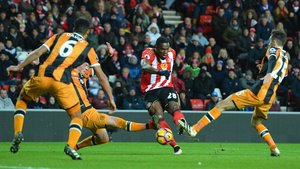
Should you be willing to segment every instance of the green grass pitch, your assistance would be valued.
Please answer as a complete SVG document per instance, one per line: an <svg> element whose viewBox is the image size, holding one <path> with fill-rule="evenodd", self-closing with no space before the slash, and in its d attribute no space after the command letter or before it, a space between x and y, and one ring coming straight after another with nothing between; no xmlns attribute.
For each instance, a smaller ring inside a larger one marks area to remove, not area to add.
<svg viewBox="0 0 300 169"><path fill-rule="evenodd" d="M9 152L10 143L0 142L0 168L15 169L73 169L77 168L82 169L300 169L300 144L278 144L281 151L281 157L270 157L267 145L263 143L179 143L183 150L183 154L177 156L173 155L173 149L169 146L162 146L157 143L128 143L114 142L79 150L83 161L74 161L69 157L64 154L63 150L65 143L57 142L46 143L26 142L22 143L20 150L16 155Z"/></svg>

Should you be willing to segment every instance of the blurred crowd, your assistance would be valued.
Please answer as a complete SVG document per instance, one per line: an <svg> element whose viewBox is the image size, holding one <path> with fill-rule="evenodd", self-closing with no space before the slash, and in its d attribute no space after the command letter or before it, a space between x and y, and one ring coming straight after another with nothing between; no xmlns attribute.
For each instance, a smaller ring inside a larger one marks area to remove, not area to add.
<svg viewBox="0 0 300 169"><path fill-rule="evenodd" d="M288 52L289 62L289 76L285 78L277 93L277 98L271 110L280 111L280 107L287 106L290 110L299 111L300 107L300 9L299 0L164 0L11 0L0 0L0 91L0 109L13 107L21 87L37 70L37 65L33 63L20 72L8 75L6 71L7 66L18 64L31 51L38 47L54 34L64 32L72 32L74 20L79 17L84 17L91 22L90 33L87 39L94 47L98 55L100 63L112 86L118 109L145 109L140 90L140 82L141 68L140 63L142 51L147 47L153 47L158 37L165 36L170 39L171 46L177 52L172 79L181 101L182 110L203 109L210 109L220 100L239 90L247 88L254 84L262 58L265 54L270 34L273 29L280 29L286 32L288 36L284 49ZM89 98L93 106L98 109L108 108L106 95L94 76L88 81L89 91ZM29 104L29 108L60 108L53 96L46 95ZM165 22L163 10L175 10L177 15L181 16L183 22L175 26L166 24ZM105 42L109 42L115 49L113 56L108 58ZM199 109L198 104L202 104Z"/></svg>

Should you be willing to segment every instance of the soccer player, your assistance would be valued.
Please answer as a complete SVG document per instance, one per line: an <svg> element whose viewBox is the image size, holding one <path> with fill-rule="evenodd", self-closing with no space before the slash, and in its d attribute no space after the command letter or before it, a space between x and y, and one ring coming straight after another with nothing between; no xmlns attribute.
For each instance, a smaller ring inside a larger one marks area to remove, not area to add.
<svg viewBox="0 0 300 169"><path fill-rule="evenodd" d="M81 107L83 123L83 127L89 129L94 135L89 136L76 145L75 151L87 146L92 146L106 143L109 141L109 137L105 127L115 127L126 130L131 132L144 130L148 129L153 128L153 124L151 121L148 123L139 123L127 121L121 118L117 117L110 116L103 113L98 113L96 109L91 105L88 99L87 94L86 82L92 74L92 69L89 69L89 63L85 63L72 71L72 78L75 89L79 97ZM108 50L112 49L109 43L107 43L108 47Z"/></svg>
<svg viewBox="0 0 300 169"><path fill-rule="evenodd" d="M190 136L194 136L204 127L219 117L223 111L227 110L231 110L235 108L240 109L250 106L254 106L255 107L251 122L252 126L255 128L258 133L269 146L271 152L271 156L280 156L280 152L267 128L262 124L262 121L267 119L269 110L276 96L276 91L282 81L287 74L288 63L288 59L286 55L286 51L283 50L283 47L286 41L286 34L279 30L273 30L269 40L269 43L267 51L262 61L258 77L260 77L253 86L249 89L243 90L235 93L229 96L224 100L220 101L217 105L199 120L193 127L189 129L185 128L185 132L187 132Z"/></svg>
<svg viewBox="0 0 300 169"><path fill-rule="evenodd" d="M141 63L142 69L141 85L141 89L144 94L145 103L149 113L153 120L153 122L157 129L162 128L171 128L164 119L164 109L173 116L173 121L179 128L179 134L183 128L187 129L191 128L187 123L184 116L180 110L180 104L178 95L173 87L171 74L176 56L175 51L170 47L170 43L167 37L161 37L157 39L155 48L147 48L143 51ZM181 148L177 144L175 140L173 140L170 145L174 148L174 154L181 154L182 152ZM181 123L178 122L181 121Z"/></svg>
<svg viewBox="0 0 300 169"><path fill-rule="evenodd" d="M64 149L65 153L75 160L81 160L80 156L74 149L81 135L82 121L80 106L78 97L72 83L71 74L72 70L86 61L90 64L108 96L112 110L115 111L116 107L109 83L98 62L96 53L92 47L85 39L89 32L89 21L80 18L75 22L74 33L67 33L57 34L53 36L42 45L31 53L22 63L16 66L11 66L7 68L7 72L14 71L18 71L20 70L33 61L41 58L41 63L37 72L23 87L20 93L20 96L16 104L16 110L14 114L14 137L10 151L14 153L18 152L19 148L19 144L23 141L23 134L22 134L24 119L28 102L34 100L41 95L45 93L50 93L57 99L62 108L66 110L71 119L69 127L69 136L67 144ZM46 54L44 57L40 57L44 54Z"/></svg>

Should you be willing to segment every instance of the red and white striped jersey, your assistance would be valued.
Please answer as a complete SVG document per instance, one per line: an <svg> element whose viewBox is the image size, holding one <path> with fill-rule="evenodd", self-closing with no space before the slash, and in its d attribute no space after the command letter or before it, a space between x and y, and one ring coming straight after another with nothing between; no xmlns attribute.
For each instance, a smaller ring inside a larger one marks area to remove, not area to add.
<svg viewBox="0 0 300 169"><path fill-rule="evenodd" d="M175 57L176 59L176 54L174 49L170 48L166 57L164 60L159 58L155 53L153 48L147 48L143 51L142 55L142 59L146 59L150 64L152 67L158 70L168 70L172 71L174 63ZM171 74L167 80L165 76L161 76L157 74L151 74L145 71L142 72L141 81L141 90L143 93L151 90L160 88L165 87L173 87Z"/></svg>

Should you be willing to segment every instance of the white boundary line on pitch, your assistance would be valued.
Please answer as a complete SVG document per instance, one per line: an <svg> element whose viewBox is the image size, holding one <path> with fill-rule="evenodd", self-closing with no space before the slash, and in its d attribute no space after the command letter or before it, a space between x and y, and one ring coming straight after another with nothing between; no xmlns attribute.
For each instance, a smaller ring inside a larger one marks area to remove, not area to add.
<svg viewBox="0 0 300 169"><path fill-rule="evenodd" d="M11 169L49 169L51 168L37 167L27 167L23 166L25 167L19 166L1 166L0 164L0 168Z"/></svg>

